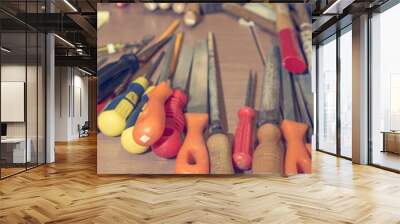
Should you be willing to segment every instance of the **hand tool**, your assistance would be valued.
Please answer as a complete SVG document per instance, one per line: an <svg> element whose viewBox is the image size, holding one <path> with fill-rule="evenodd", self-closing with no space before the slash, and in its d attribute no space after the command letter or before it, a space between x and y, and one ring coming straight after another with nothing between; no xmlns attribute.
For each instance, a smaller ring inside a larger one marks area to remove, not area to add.
<svg viewBox="0 0 400 224"><path fill-rule="evenodd" d="M121 144L124 149L129 152L133 154L138 154L143 153L147 151L149 147L147 146L142 146L138 144L134 141L132 133L133 133L134 127L135 124L140 114L146 106L147 104L148 99L148 95L154 88L154 86L149 86L151 87L147 88L145 92L141 98L139 103L137 105L132 113L128 119L126 127L128 127L122 132L121 137Z"/></svg>
<svg viewBox="0 0 400 224"><path fill-rule="evenodd" d="M128 88L129 84L137 83L139 83L137 84L144 83L147 87L148 83L148 80L150 80L146 77L151 77L151 75L155 72L153 71L157 68L163 57L165 52L163 52L156 58L155 62L147 64L143 69L143 71L138 71L141 72L146 75L133 76L135 77L139 77L133 80L127 80L125 81L119 86L105 99L97 104L97 113L100 114L104 109L115 97L119 95L123 92ZM142 77L146 78L147 82L145 80L139 81L141 77ZM144 88L145 90L145 86L141 86ZM127 82L130 81L130 83Z"/></svg>
<svg viewBox="0 0 400 224"><path fill-rule="evenodd" d="M160 76L158 82L159 83L151 93L149 93L149 98L147 106L137 121L135 129L133 131L133 136L135 141L140 145L145 146L149 146L155 143L162 135L164 131L166 118L165 111L165 104L168 98L172 95L173 91L170 86L169 82L169 78L171 74L171 68L176 67L172 65L174 55L175 41L179 39L173 36L173 41L169 44Z"/></svg>
<svg viewBox="0 0 400 224"><path fill-rule="evenodd" d="M204 139L203 132L208 124L208 68L207 41L202 41L196 45L191 71L191 75L189 91L189 101L185 115L185 120L187 127L187 133L181 148L178 153L176 160L176 173L181 174L209 174L209 160L208 153Z"/></svg>
<svg viewBox="0 0 400 224"><path fill-rule="evenodd" d="M257 131L258 145L254 151L252 167L252 172L255 174L280 174L282 165L282 156L281 133L279 127L280 119L280 102L279 104L280 96L280 68L279 51L278 47L274 47L267 56L266 66L264 68L264 74L262 86L262 92L259 117L257 123L258 129Z"/></svg>
<svg viewBox="0 0 400 224"><path fill-rule="evenodd" d="M283 103L282 107L284 120L281 123L281 131L283 135L286 145L285 157L284 164L284 175L288 176L293 175L299 173L311 173L311 159L308 154L306 145L305 144L305 136L308 128L307 124L299 122L297 121L301 120L298 105L295 101L295 94L293 91L293 87L294 85L291 79L292 75L288 73L285 69L281 69L281 75L283 91Z"/></svg>
<svg viewBox="0 0 400 224"><path fill-rule="evenodd" d="M149 10L149 11L153 11L157 10L158 6L158 4L156 3L143 3L145 8Z"/></svg>
<svg viewBox="0 0 400 224"><path fill-rule="evenodd" d="M311 71L311 68L310 68L312 60L311 58L312 56L312 26L310 16L306 8L306 4L292 4L296 10L297 14L298 20L294 20L296 21L300 30L300 34L302 42L303 49L306 55L309 71Z"/></svg>
<svg viewBox="0 0 400 224"><path fill-rule="evenodd" d="M109 96L121 83L125 78L125 77L131 73L134 73L138 70L140 63L144 63L148 61L164 44L168 42L170 38L167 37L161 41L156 43L147 49L141 52L137 55L133 54L128 54L124 55L117 61L105 66L98 71L98 85L99 89L98 93L97 102L100 102Z"/></svg>
<svg viewBox="0 0 400 224"><path fill-rule="evenodd" d="M187 88L187 84L190 77L190 72L192 61L193 49L188 47L184 47L181 54L174 77L173 84L173 93L167 101L165 105L166 117L166 123L164 131L161 137L157 142L152 145L152 151L157 155L164 158L172 158L176 156L182 144L182 136L183 130L185 126L185 120L184 116L183 111L187 103L187 97L186 92Z"/></svg>
<svg viewBox="0 0 400 224"><path fill-rule="evenodd" d="M223 96L218 96L218 89L217 64L216 60L217 56L214 44L215 42L213 33L210 32L208 35L208 69L209 79L208 86L209 84L210 107L210 122L209 135L207 141L207 145L209 153L210 167L210 174L233 174L234 172L232 161L232 147L229 139L222 125L220 113L219 108L219 99Z"/></svg>
<svg viewBox="0 0 400 224"><path fill-rule="evenodd" d="M145 50L138 55L134 54L128 54L121 57L126 57L126 60L119 60L114 63L111 63L105 66L98 71L98 89L103 90L98 92L97 101L98 103L107 98L116 87L120 85L125 76L130 73L134 73L137 71L140 62L145 62L150 59L153 54L157 52L158 49L162 47L162 45L169 41L171 34L176 30L179 25L179 20L174 20L162 34L156 39L154 44L150 46ZM103 85L101 84L107 82L107 83Z"/></svg>
<svg viewBox="0 0 400 224"><path fill-rule="evenodd" d="M113 54L119 52L128 50L132 50L135 54L136 53L142 48L147 45L154 39L154 35L145 35L142 40L131 43L125 43L127 44L121 43L110 43L106 45L97 47L97 56L99 56L107 54Z"/></svg>
<svg viewBox="0 0 400 224"><path fill-rule="evenodd" d="M199 3L187 3L187 5L184 16L183 20L186 26L195 26L199 21L201 17L200 11L200 7Z"/></svg>
<svg viewBox="0 0 400 224"><path fill-rule="evenodd" d="M119 136L126 127L126 121L127 119L134 109L139 99L143 94L149 84L149 80L152 75L156 69L164 54L160 54L156 61L148 66L144 72L144 74L131 82L126 91L125 91L113 100L111 102L103 112L99 114L98 119L98 127L100 131L104 134L108 136Z"/></svg>
<svg viewBox="0 0 400 224"><path fill-rule="evenodd" d="M173 3L158 3L159 8L162 10L169 10L171 8L172 4Z"/></svg>
<svg viewBox="0 0 400 224"><path fill-rule="evenodd" d="M172 8L175 13L180 14L184 13L185 9L187 3L173 3Z"/></svg>
<svg viewBox="0 0 400 224"><path fill-rule="evenodd" d="M224 3L222 7L223 7L223 10L234 16L243 18L248 21L252 21L262 29L274 35L276 34L275 29L276 29L275 24L275 23L260 16L252 12L247 9L236 3Z"/></svg>
<svg viewBox="0 0 400 224"><path fill-rule="evenodd" d="M288 5L283 3L275 3L275 8L277 16L276 23L276 32L278 33L281 52L281 60L285 68L290 72L297 74L303 73L307 69L307 65L302 54L298 41L295 29L292 22L289 12Z"/></svg>
<svg viewBox="0 0 400 224"><path fill-rule="evenodd" d="M253 142L254 130L254 119L257 112L253 109L254 105L254 97L255 81L256 73L251 71L250 73L247 85L247 90L245 103L245 107L243 107L238 111L239 122L235 132L235 135L233 147L233 162L236 168L240 170L246 170L251 169L254 140Z"/></svg>
<svg viewBox="0 0 400 224"><path fill-rule="evenodd" d="M262 62L265 67L266 63L266 60L264 56L264 54L262 50L262 48L260 44L259 39L257 35L256 31L255 31L253 26L249 26L250 31L252 35L254 41L256 45L257 49L258 52Z"/></svg>

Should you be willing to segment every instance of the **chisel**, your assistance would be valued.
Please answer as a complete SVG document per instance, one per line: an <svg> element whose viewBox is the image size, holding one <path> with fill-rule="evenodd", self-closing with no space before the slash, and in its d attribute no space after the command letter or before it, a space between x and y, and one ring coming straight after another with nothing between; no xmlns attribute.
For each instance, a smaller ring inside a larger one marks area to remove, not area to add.
<svg viewBox="0 0 400 224"><path fill-rule="evenodd" d="M191 75L189 91L189 101L185 115L185 120L187 127L187 133L181 148L176 159L176 174L209 174L209 160L208 153L203 134L204 130L207 128L208 122L208 66L207 41L202 41L196 45L191 71Z"/></svg>
<svg viewBox="0 0 400 224"><path fill-rule="evenodd" d="M275 46L267 56L266 65L264 68L264 75L262 85L262 92L260 106L260 111L257 124L258 128L257 133L258 145L255 150L253 157L252 170L253 174L281 174L282 158L281 133L279 127L280 119L280 102L279 104L280 96L280 73L279 49Z"/></svg>
<svg viewBox="0 0 400 224"><path fill-rule="evenodd" d="M303 73L307 69L307 65L303 56L298 40L295 29L290 16L289 11L288 5L284 3L276 3L275 8L277 17L276 22L276 31L279 37L280 48L281 52L281 61L284 67L290 72L297 74Z"/></svg>
<svg viewBox="0 0 400 224"><path fill-rule="evenodd" d="M149 99L146 107L142 114L137 121L135 129L133 131L133 136L135 141L140 145L145 146L149 146L153 144L160 139L164 131L165 127L166 118L165 109L165 104L168 98L172 95L173 91L170 86L169 81L170 76L175 72L170 70L176 66L172 64L174 61L174 50L177 43L182 41L182 32L175 37L174 35L173 40L169 45L166 54L165 59L159 80L159 83L151 93L149 93Z"/></svg>
<svg viewBox="0 0 400 224"><path fill-rule="evenodd" d="M188 98L186 93L187 89L187 84L190 77L190 71L192 62L193 52L193 48L188 47L184 47L182 50L174 77L172 85L173 89L174 87L173 93L167 101L165 105L166 119L166 123L164 131L161 137L157 142L152 145L152 151L157 155L164 158L172 158L176 156L181 146L182 142L182 136L183 130L185 126L185 120L184 116L183 111L187 103Z"/></svg>
<svg viewBox="0 0 400 224"><path fill-rule="evenodd" d="M208 83L209 87L210 109L210 120L209 135L207 141L207 145L209 153L210 171L211 174L233 174L234 172L232 162L232 147L229 139L222 125L220 112L219 109L219 100L222 96L218 96L218 85L217 68L216 57L217 59L216 50L214 44L215 42L213 33L208 33L208 67L209 81Z"/></svg>
<svg viewBox="0 0 400 224"><path fill-rule="evenodd" d="M236 128L234 141L233 148L233 153L232 157L235 167L240 170L247 170L251 168L252 162L253 147L254 143L253 141L254 129L254 120L256 113L254 109L254 95L255 81L256 73L250 72L247 87L245 106L240 109L238 113L239 121L238 125Z"/></svg>
<svg viewBox="0 0 400 224"><path fill-rule="evenodd" d="M125 91L113 100L111 102L102 113L99 114L98 119L98 127L100 131L104 134L108 136L119 136L126 127L126 121L127 119L134 109L139 99L147 88L149 83L149 80L156 69L164 54L160 54L156 61L148 66L144 72L144 74L133 81L128 87L126 91Z"/></svg>

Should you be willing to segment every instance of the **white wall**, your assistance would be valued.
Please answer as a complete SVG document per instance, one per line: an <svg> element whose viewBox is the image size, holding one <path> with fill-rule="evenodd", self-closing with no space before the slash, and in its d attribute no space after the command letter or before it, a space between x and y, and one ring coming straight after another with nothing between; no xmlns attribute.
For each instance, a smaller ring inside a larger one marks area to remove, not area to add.
<svg viewBox="0 0 400 224"><path fill-rule="evenodd" d="M56 67L56 76L55 107L55 124L56 128L55 139L57 141L67 141L79 138L78 137L78 124L83 125L88 119L88 78L82 75L85 75L75 68L69 67Z"/></svg>

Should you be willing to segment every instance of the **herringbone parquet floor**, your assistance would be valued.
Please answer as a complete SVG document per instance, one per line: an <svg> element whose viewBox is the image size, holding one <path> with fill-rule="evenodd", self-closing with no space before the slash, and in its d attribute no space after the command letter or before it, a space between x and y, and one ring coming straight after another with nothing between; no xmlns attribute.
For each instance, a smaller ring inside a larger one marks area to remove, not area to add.
<svg viewBox="0 0 400 224"><path fill-rule="evenodd" d="M400 175L366 166L353 165L348 161L320 153L314 153L314 174L306 176L302 175L287 178L268 176L214 177L132 176L96 176L96 145L95 138L91 137L81 141L57 145L57 163L40 167L7 179L0 181L0 223L152 223L311 223L400 223Z"/></svg>

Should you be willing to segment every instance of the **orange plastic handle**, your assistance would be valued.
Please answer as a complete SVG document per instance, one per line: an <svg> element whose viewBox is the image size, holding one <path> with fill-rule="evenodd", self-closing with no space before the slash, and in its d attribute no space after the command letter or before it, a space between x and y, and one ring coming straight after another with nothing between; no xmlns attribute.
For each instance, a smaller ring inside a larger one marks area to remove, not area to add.
<svg viewBox="0 0 400 224"><path fill-rule="evenodd" d="M308 153L305 142L305 137L308 127L306 124L293 121L289 120L283 120L281 124L281 129L286 142L286 149L284 167L284 173L286 176L293 175L299 173L311 173L311 159Z"/></svg>
<svg viewBox="0 0 400 224"><path fill-rule="evenodd" d="M185 118L187 126L187 134L185 138L181 148L177 156L176 161L176 174L209 174L209 159L208 152L204 138L203 133L208 124L208 114L202 113L186 113Z"/></svg>
<svg viewBox="0 0 400 224"><path fill-rule="evenodd" d="M165 112L164 105L167 99L171 96L173 91L167 82L162 82L154 88L148 95L149 99L146 107L137 121L135 127L133 131L133 137L136 142L140 145L145 146L149 146L155 143L162 135L165 127L165 123L166 117Z"/></svg>

